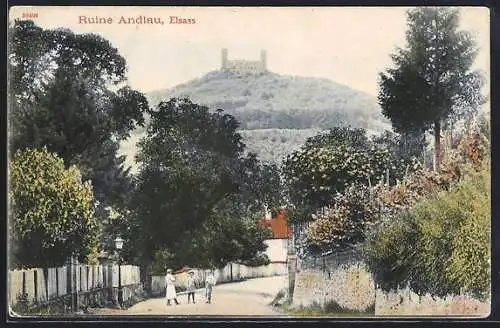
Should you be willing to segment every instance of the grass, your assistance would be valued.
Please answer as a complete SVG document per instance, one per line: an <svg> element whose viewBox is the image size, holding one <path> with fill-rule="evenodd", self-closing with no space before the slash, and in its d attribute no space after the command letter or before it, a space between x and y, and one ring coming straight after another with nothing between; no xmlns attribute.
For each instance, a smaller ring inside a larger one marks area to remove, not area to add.
<svg viewBox="0 0 500 328"><path fill-rule="evenodd" d="M370 306L364 310L355 310L344 307L339 304L333 300L328 300L325 304L321 304L316 301L306 306L292 307L290 302L285 303L282 307L285 313L296 316L346 316L351 317L370 316L374 316L375 312L375 306L374 304Z"/></svg>

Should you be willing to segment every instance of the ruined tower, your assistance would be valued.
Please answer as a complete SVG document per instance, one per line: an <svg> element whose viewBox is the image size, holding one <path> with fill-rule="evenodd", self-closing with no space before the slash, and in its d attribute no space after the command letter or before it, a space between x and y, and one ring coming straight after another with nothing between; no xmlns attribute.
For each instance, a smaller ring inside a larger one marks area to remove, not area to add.
<svg viewBox="0 0 500 328"><path fill-rule="evenodd" d="M262 70L265 71L267 70L267 55L266 50L261 50L261 58Z"/></svg>
<svg viewBox="0 0 500 328"><path fill-rule="evenodd" d="M228 71L241 74L261 74L267 72L267 55L265 50L261 51L260 61L258 60L243 60L239 59L233 60L229 60L228 55L228 51L225 47L221 51L221 70Z"/></svg>
<svg viewBox="0 0 500 328"><path fill-rule="evenodd" d="M228 66L228 50L225 48L224 47L221 51L221 55L222 61L221 67L222 69L226 69Z"/></svg>

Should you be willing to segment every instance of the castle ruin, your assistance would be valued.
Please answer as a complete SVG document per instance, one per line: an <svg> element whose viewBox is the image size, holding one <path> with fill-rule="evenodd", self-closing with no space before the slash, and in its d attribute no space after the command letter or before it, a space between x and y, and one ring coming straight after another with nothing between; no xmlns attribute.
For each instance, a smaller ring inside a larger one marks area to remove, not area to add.
<svg viewBox="0 0 500 328"><path fill-rule="evenodd" d="M229 71L242 74L259 74L267 72L266 62L267 58L266 51L261 49L261 57L260 61L238 60L228 60L228 50L224 47L221 52L222 61L221 70Z"/></svg>

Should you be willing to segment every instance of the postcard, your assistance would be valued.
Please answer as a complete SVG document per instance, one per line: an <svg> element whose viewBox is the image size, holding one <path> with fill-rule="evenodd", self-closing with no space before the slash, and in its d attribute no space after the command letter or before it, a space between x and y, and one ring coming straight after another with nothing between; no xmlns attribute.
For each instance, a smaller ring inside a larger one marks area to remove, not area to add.
<svg viewBox="0 0 500 328"><path fill-rule="evenodd" d="M124 316L164 317L281 318L326 317L330 318L487 317L491 306L491 182L489 85L490 63L489 8L479 7L196 7L17 6L10 8L8 33L9 261L8 295L11 320L21 317L112 318Z"/></svg>

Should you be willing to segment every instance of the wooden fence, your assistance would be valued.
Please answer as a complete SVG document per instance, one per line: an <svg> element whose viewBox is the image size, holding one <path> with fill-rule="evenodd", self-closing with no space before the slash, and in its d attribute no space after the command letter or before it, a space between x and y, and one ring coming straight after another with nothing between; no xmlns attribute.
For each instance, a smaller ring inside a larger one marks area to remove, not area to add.
<svg viewBox="0 0 500 328"><path fill-rule="evenodd" d="M69 265L60 267L44 269L40 268L21 270L13 270L9 271L8 282L8 292L9 304L13 305L19 302L23 297L29 303L35 303L42 304L55 299L72 294L71 279L71 270ZM118 287L118 265L85 265L79 264L75 266L76 279L75 283L77 291L82 293L91 292L105 288ZM126 286L140 284L140 272L138 266L126 265L121 265L121 280L122 286Z"/></svg>

